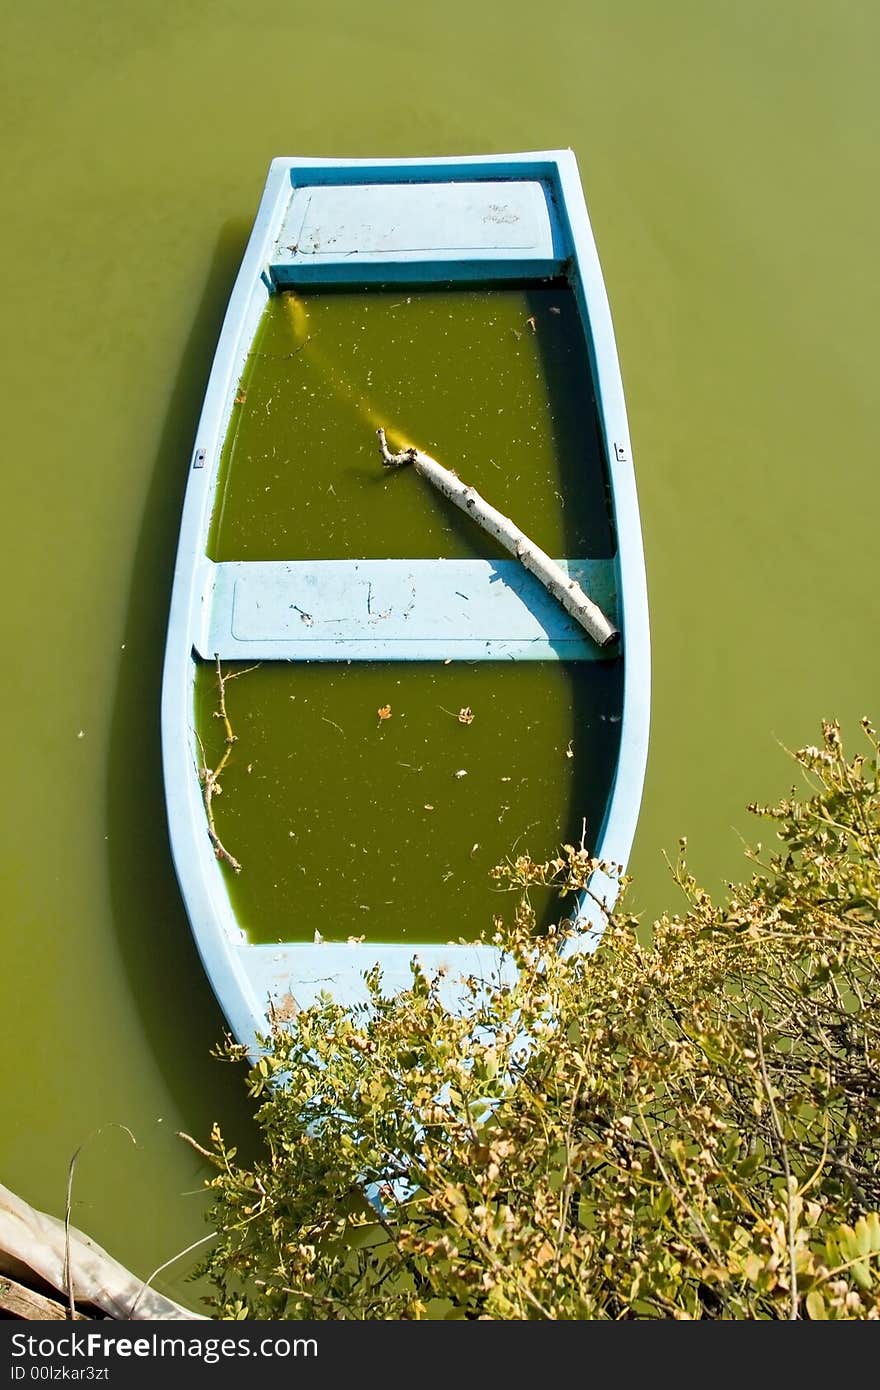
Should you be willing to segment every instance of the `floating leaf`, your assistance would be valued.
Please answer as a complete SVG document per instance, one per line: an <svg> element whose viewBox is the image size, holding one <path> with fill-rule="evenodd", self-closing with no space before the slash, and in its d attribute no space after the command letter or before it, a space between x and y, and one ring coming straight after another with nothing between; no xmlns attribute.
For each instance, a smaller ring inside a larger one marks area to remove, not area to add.
<svg viewBox="0 0 880 1390"><path fill-rule="evenodd" d="M460 723L467 725L471 724L474 719L474 715L470 707L463 707L459 710L458 719Z"/></svg>
<svg viewBox="0 0 880 1390"><path fill-rule="evenodd" d="M380 722L390 719L392 716L392 710L390 704L386 704L379 708L377 712L378 716Z"/></svg>

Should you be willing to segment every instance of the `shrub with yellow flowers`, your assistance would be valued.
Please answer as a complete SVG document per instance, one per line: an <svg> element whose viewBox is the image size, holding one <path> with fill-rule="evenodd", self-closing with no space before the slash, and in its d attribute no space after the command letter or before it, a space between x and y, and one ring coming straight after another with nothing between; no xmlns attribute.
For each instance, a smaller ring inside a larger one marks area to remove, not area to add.
<svg viewBox="0 0 880 1390"><path fill-rule="evenodd" d="M615 911L596 954L564 956L565 921L548 934L536 934L534 900L548 891L571 901L596 866L583 849L568 845L544 864L523 857L495 871L517 894L512 925L495 927L495 940L518 966L505 983L469 982L467 1009L444 1006L444 984L415 968L408 990L386 998L374 973L368 1007L344 1009L327 998L270 1037L248 1080L264 1147L256 1161L245 1164L214 1130L211 1219L220 1235L205 1264L219 1317L371 1319L618 1319L622 1318L873 1319L880 1317L880 802L877 737L865 719L869 755L846 759L837 723L824 723L822 744L794 754L808 785L773 808L753 807L775 830L773 851L752 850L750 875L718 905L693 881L682 855L673 873L688 899L685 913L661 917L648 944L623 908Z"/></svg>

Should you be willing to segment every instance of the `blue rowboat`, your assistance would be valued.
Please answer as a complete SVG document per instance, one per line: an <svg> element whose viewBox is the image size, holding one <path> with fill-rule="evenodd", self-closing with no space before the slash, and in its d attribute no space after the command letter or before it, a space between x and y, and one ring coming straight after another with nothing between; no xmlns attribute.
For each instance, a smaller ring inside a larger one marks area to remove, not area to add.
<svg viewBox="0 0 880 1390"><path fill-rule="evenodd" d="M257 662L466 661L613 660L621 666L618 752L592 850L610 869L595 873L575 912L577 933L568 949L589 951L597 945L631 848L642 794L649 728L649 629L641 532L624 396L607 298L574 154L566 150L493 156L395 160L274 159L229 304L203 404L188 474L168 629L162 696L163 765L171 847L182 894L201 959L233 1035L246 1045L327 991L346 1004L365 999L364 973L378 963L388 991L408 986L413 955L431 972L445 965L450 991L464 974L487 978L508 967L490 944L299 941L251 942L237 919L224 867L208 832L194 705L197 667L206 662ZM565 282L574 299L586 346L583 392L595 405L613 552L609 557L581 555L561 562L605 610L621 634L609 658L514 559L211 559L210 535L226 434L240 397L240 380L270 296L292 290L425 286L479 287ZM380 596L386 623L365 620Z"/></svg>

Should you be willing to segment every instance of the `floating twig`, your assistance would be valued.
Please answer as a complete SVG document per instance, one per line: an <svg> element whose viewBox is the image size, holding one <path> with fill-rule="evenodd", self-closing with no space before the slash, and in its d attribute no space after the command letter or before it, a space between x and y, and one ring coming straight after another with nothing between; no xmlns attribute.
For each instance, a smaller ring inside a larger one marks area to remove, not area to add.
<svg viewBox="0 0 880 1390"><path fill-rule="evenodd" d="M219 698L218 709L213 712L213 717L223 721L225 734L225 746L222 758L216 768L208 768L204 747L199 737L199 743L202 754L202 765L199 769L199 778L202 786L203 798L207 820L208 835L217 858L227 863L236 874L241 872L241 864L225 847L216 829L213 810L213 798L223 790L218 781L229 761L237 737L232 728L226 705L226 683L255 670L260 663L239 671L223 674L219 655L215 655Z"/></svg>
<svg viewBox="0 0 880 1390"><path fill-rule="evenodd" d="M65 1212L63 1226L64 1241L63 1262L63 1281L68 1300L68 1315L71 1320L76 1318L75 1294L73 1264L71 1258L71 1226L73 1181L78 1159L85 1144L108 1128L118 1128L127 1134L133 1144L137 1147L137 1142L132 1132L126 1125L114 1121L110 1121L94 1130L75 1150L69 1162L65 1201Z"/></svg>

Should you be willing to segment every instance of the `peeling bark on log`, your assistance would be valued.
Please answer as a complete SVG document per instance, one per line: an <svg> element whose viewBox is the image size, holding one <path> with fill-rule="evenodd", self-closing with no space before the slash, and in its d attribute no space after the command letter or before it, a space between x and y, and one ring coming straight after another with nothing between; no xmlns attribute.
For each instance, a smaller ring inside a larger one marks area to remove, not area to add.
<svg viewBox="0 0 880 1390"><path fill-rule="evenodd" d="M456 474L422 451L411 447L395 453L388 448L384 429L379 428L377 432L384 465L393 468L411 465L446 497L469 515L514 556L543 584L548 591L587 632L600 647L607 647L619 636L619 632L577 582L567 576L560 566L523 533L510 519L493 507L473 488L462 482Z"/></svg>
<svg viewBox="0 0 880 1390"><path fill-rule="evenodd" d="M69 1251L74 1300L94 1306L115 1319L201 1319L202 1315L192 1312L145 1285L143 1281L125 1268L85 1234L72 1227L69 1232ZM0 1183L0 1269L29 1270L65 1297L68 1292L65 1277L66 1232L64 1222L32 1207Z"/></svg>

